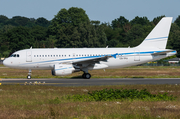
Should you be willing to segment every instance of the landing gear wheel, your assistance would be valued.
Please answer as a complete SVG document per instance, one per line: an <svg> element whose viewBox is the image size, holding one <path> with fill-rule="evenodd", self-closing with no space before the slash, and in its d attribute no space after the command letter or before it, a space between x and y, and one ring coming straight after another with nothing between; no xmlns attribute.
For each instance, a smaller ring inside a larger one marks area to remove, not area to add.
<svg viewBox="0 0 180 119"><path fill-rule="evenodd" d="M82 78L86 79L85 78L85 73L83 73Z"/></svg>
<svg viewBox="0 0 180 119"><path fill-rule="evenodd" d="M28 74L27 79L31 79L31 71L32 73L31 69L29 69L29 73Z"/></svg>
<svg viewBox="0 0 180 119"><path fill-rule="evenodd" d="M88 73L85 73L84 76L85 79L90 79L91 77L92 76Z"/></svg>
<svg viewBox="0 0 180 119"><path fill-rule="evenodd" d="M27 79L31 79L31 76L29 75L28 74Z"/></svg>

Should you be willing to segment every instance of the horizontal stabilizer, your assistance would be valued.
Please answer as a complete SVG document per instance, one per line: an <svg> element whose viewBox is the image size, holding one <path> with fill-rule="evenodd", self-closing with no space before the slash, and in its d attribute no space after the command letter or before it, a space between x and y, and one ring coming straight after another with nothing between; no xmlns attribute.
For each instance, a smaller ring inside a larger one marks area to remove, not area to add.
<svg viewBox="0 0 180 119"><path fill-rule="evenodd" d="M166 55L168 53L173 52L173 53L177 51L173 50L167 50L169 51L166 51L156 52L151 55Z"/></svg>

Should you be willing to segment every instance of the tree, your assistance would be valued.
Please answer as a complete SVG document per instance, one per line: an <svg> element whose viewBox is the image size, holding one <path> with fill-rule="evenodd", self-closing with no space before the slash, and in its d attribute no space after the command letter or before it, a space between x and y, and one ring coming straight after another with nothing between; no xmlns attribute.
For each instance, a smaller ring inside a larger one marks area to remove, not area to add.
<svg viewBox="0 0 180 119"><path fill-rule="evenodd" d="M29 48L32 46L33 46L34 39L33 38L30 32L30 29L29 29L25 27L19 26L21 27L16 27L10 30L6 33L5 34L6 37L4 37L4 42L7 42L9 46L8 48L13 52L19 50Z"/></svg>
<svg viewBox="0 0 180 119"><path fill-rule="evenodd" d="M133 25L137 24L146 25L148 25L150 23L147 17L139 17L137 16L132 20L129 22Z"/></svg>
<svg viewBox="0 0 180 119"><path fill-rule="evenodd" d="M65 9L61 9L58 13L53 19L51 24L49 27L48 34L54 36L57 40L56 45L57 43L57 47L96 47L105 46L106 36L104 32L102 27L98 24L101 22L97 21L92 21L91 23L87 15L83 9L81 8L71 7L71 8L67 10Z"/></svg>
<svg viewBox="0 0 180 119"><path fill-rule="evenodd" d="M46 19L42 17L38 18L35 22L35 24L40 26L47 27L50 25L50 22Z"/></svg>
<svg viewBox="0 0 180 119"><path fill-rule="evenodd" d="M18 16L14 16L12 19L8 20L8 24L10 24L14 26L26 26L27 24L30 20L29 18Z"/></svg>
<svg viewBox="0 0 180 119"><path fill-rule="evenodd" d="M5 15L0 15L0 24L1 22L4 26L9 19L7 18L9 17L3 16Z"/></svg>
<svg viewBox="0 0 180 119"><path fill-rule="evenodd" d="M127 32L126 40L126 44L128 44L128 46L134 47L138 45L143 41L146 36L147 35L143 33L145 33L145 31L142 25L138 24L134 25L131 29L132 30L129 30L128 34Z"/></svg>
<svg viewBox="0 0 180 119"><path fill-rule="evenodd" d="M117 28L121 28L126 24L130 22L125 18L126 17L121 16L120 17L114 20L113 20L111 25L113 29Z"/></svg>
<svg viewBox="0 0 180 119"><path fill-rule="evenodd" d="M88 16L82 8L72 7L68 10L69 16L69 22L73 24L73 26L77 26L81 23L91 22L90 21Z"/></svg>
<svg viewBox="0 0 180 119"><path fill-rule="evenodd" d="M35 40L40 41L45 40L47 37L47 28L40 26L35 26L30 29L32 30L30 30L32 35Z"/></svg>
<svg viewBox="0 0 180 119"><path fill-rule="evenodd" d="M173 23L171 27L171 28L168 40L167 47L169 49L173 49L177 51L177 55L175 56L180 57L180 34L179 36L180 32L180 27L175 23Z"/></svg>
<svg viewBox="0 0 180 119"><path fill-rule="evenodd" d="M77 27L80 23L89 22L90 22L88 17L84 10L81 8L72 7L68 10L64 9L66 8L60 10L56 16L55 14L55 16L52 20L52 22L50 28L51 32L54 34L56 34L59 28L60 30L62 26L63 27L69 27L71 25Z"/></svg>
<svg viewBox="0 0 180 119"><path fill-rule="evenodd" d="M10 30L14 28L14 26L10 25L4 25L1 29L2 34L3 33L6 33Z"/></svg>
<svg viewBox="0 0 180 119"><path fill-rule="evenodd" d="M176 23L180 28L180 14L176 19L174 23Z"/></svg>

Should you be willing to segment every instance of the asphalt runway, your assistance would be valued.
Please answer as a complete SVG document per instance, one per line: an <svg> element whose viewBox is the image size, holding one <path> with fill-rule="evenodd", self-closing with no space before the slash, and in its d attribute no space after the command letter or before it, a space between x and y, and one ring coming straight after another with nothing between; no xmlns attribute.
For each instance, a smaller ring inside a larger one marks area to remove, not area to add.
<svg viewBox="0 0 180 119"><path fill-rule="evenodd" d="M111 78L99 79L95 79L91 78L93 79L0 79L0 84L3 85L17 85L15 84L24 85L43 85L60 86L93 86L110 85L128 85L145 84L155 84L153 85L160 84L180 84L180 78L161 78L157 79L145 78Z"/></svg>

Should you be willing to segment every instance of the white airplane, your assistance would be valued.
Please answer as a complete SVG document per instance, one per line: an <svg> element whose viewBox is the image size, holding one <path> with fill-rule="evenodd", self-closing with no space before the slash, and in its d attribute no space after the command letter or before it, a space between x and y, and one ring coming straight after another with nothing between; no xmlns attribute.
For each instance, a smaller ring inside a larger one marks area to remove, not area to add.
<svg viewBox="0 0 180 119"><path fill-rule="evenodd" d="M33 48L28 49L20 50L14 53L3 61L4 65L11 68L24 69L28 69L29 71L27 78L31 80L31 69L35 70L42 69L48 70L52 70L52 75L60 76L72 74L74 72L82 71L84 72L82 76L83 78L88 79L92 77L88 72L88 70L105 69L110 69L127 67L142 64L147 62L152 61L158 60L170 56L177 54L176 50L166 49L166 46L172 21L172 17L164 17L154 28L141 44L139 46L131 48L74 48L43 48L31 49Z"/></svg>

